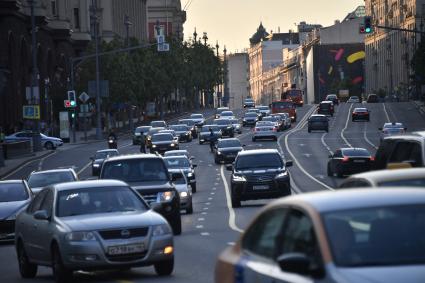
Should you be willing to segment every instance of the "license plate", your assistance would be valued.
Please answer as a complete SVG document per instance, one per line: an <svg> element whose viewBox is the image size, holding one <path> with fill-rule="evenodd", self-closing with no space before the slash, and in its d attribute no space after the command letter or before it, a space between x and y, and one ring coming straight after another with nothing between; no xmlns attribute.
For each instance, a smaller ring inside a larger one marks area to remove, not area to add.
<svg viewBox="0 0 425 283"><path fill-rule="evenodd" d="M354 163L365 163L365 160L353 160Z"/></svg>
<svg viewBox="0 0 425 283"><path fill-rule="evenodd" d="M236 155L232 154L228 154L230 155L226 155L230 158L236 157Z"/></svg>
<svg viewBox="0 0 425 283"><path fill-rule="evenodd" d="M253 190L268 190L269 188L269 186L267 185L260 185L258 186L253 186Z"/></svg>
<svg viewBox="0 0 425 283"><path fill-rule="evenodd" d="M144 251L145 250L145 246L143 243L139 243L139 244L128 245L118 246L113 246L108 248L108 254L111 255L118 255L129 254L140 253Z"/></svg>

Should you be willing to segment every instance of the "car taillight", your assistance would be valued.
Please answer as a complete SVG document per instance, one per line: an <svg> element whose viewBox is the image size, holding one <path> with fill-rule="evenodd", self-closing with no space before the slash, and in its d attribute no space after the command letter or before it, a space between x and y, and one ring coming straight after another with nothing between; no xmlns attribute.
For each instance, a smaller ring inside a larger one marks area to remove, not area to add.
<svg viewBox="0 0 425 283"><path fill-rule="evenodd" d="M357 112L352 112L353 115L357 114L355 113Z"/></svg>
<svg viewBox="0 0 425 283"><path fill-rule="evenodd" d="M349 161L349 157L345 156L344 158L343 156L342 162L348 162Z"/></svg>
<svg viewBox="0 0 425 283"><path fill-rule="evenodd" d="M375 161L375 157L371 156L370 159L370 161Z"/></svg>
<svg viewBox="0 0 425 283"><path fill-rule="evenodd" d="M277 129L275 128L272 129L273 132L277 132Z"/></svg>

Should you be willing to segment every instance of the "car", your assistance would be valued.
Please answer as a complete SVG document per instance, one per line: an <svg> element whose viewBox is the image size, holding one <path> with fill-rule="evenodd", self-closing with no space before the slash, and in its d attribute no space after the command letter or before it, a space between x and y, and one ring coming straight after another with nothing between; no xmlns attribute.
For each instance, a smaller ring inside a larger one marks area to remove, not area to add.
<svg viewBox="0 0 425 283"><path fill-rule="evenodd" d="M328 94L325 99L327 101L332 101L334 105L339 105L339 99L337 95L335 94Z"/></svg>
<svg viewBox="0 0 425 283"><path fill-rule="evenodd" d="M375 160L373 168L374 170L407 168L418 167L425 167L425 130L420 132L415 132L403 135L390 136L383 139L378 148L375 155Z"/></svg>
<svg viewBox="0 0 425 283"><path fill-rule="evenodd" d="M242 134L242 126L239 120L237 119L229 119L233 127L234 131L235 132L239 134Z"/></svg>
<svg viewBox="0 0 425 283"><path fill-rule="evenodd" d="M390 123L385 123L383 127L378 129L381 131L381 141L386 137L392 136L395 135L401 135L406 133L407 129L402 123L394 122Z"/></svg>
<svg viewBox="0 0 425 283"><path fill-rule="evenodd" d="M332 101L322 101L318 106L317 114L320 114L328 116L333 116L334 114L334 106Z"/></svg>
<svg viewBox="0 0 425 283"><path fill-rule="evenodd" d="M106 150L101 150L97 151L93 157L90 157L92 170L92 175L97 177L100 173L101 168L104 161L106 159L109 157L118 156L120 152L116 149L104 149Z"/></svg>
<svg viewBox="0 0 425 283"><path fill-rule="evenodd" d="M195 113L190 115L190 120L191 118L194 122L195 120L195 125L198 127L202 127L205 123L205 119L203 114L197 114Z"/></svg>
<svg viewBox="0 0 425 283"><path fill-rule="evenodd" d="M6 181L0 181L0 243L7 242L13 242L15 238L15 221L17 216L20 212L26 208L33 198L33 194L25 180L8 180Z"/></svg>
<svg viewBox="0 0 425 283"><path fill-rule="evenodd" d="M187 142L191 142L193 139L191 129L189 126L181 124L177 125L171 125L169 128L172 130L174 130L178 138L179 142L185 141Z"/></svg>
<svg viewBox="0 0 425 283"><path fill-rule="evenodd" d="M221 130L221 137L225 137L223 136L230 137L234 137L235 133L231 120L225 118L221 118L219 119L215 119L213 122L213 124L218 126Z"/></svg>
<svg viewBox="0 0 425 283"><path fill-rule="evenodd" d="M278 127L278 131L282 131L286 129L287 129L287 123L286 116L284 115L276 114L272 114L267 117L271 117L278 123L279 129ZM287 115L288 119L290 122L289 114L288 116Z"/></svg>
<svg viewBox="0 0 425 283"><path fill-rule="evenodd" d="M222 137L222 134L221 127L217 125L204 125L201 129L201 130L198 136L199 144L201 144L201 145L205 142L209 142L211 137L210 132L210 130L212 130L214 134L214 139L217 140Z"/></svg>
<svg viewBox="0 0 425 283"><path fill-rule="evenodd" d="M172 176L173 182L180 196L180 206L181 210L186 210L184 211L188 214L193 214L193 213L192 190L188 181L183 171L178 169L172 169L168 171L172 174Z"/></svg>
<svg viewBox="0 0 425 283"><path fill-rule="evenodd" d="M282 122L280 118L281 117L273 116L267 116L262 119L262 122L270 122L274 123L276 130L278 131L282 130Z"/></svg>
<svg viewBox="0 0 425 283"><path fill-rule="evenodd" d="M146 146L147 148L151 148L152 142L152 137L153 135L158 133L163 130L165 130L165 128L161 127L157 127L159 128L151 128L147 134L146 137Z"/></svg>
<svg viewBox="0 0 425 283"><path fill-rule="evenodd" d="M280 116L283 121L284 130L285 129L291 128L292 123L292 119L291 119L289 114L287 113L277 113L272 115L276 115Z"/></svg>
<svg viewBox="0 0 425 283"><path fill-rule="evenodd" d="M133 136L133 145L140 145L142 139L146 139L146 136L151 128L153 128L150 126L140 126L135 129Z"/></svg>
<svg viewBox="0 0 425 283"><path fill-rule="evenodd" d="M259 120L258 114L254 112L249 112L245 113L242 121L242 125L245 126L255 126L255 125Z"/></svg>
<svg viewBox="0 0 425 283"><path fill-rule="evenodd" d="M243 107L244 108L250 108L255 107L255 103L253 99L251 98L246 98L245 100L244 98Z"/></svg>
<svg viewBox="0 0 425 283"><path fill-rule="evenodd" d="M235 115L234 115L233 111L224 111L222 112L221 112L219 120L220 119L235 119Z"/></svg>
<svg viewBox="0 0 425 283"><path fill-rule="evenodd" d="M369 94L367 98L367 103L378 103L379 101L379 97L375 94Z"/></svg>
<svg viewBox="0 0 425 283"><path fill-rule="evenodd" d="M150 122L150 126L153 128L168 128L168 126L166 122L162 120L157 120L159 121L152 121Z"/></svg>
<svg viewBox="0 0 425 283"><path fill-rule="evenodd" d="M59 169L48 170L38 171L34 171L29 175L27 179L28 185L33 193L36 194L40 192L42 188L49 186L59 183L70 182L74 182L79 180L77 173L75 172L73 168L61 168Z"/></svg>
<svg viewBox="0 0 425 283"><path fill-rule="evenodd" d="M231 180L231 201L232 207L236 208L241 206L241 201L276 198L291 195L290 177L286 168L292 166L292 161L285 161L280 153L275 149L263 149L261 150L249 150L239 152L234 163L226 166L227 171L232 171Z"/></svg>
<svg viewBox="0 0 425 283"><path fill-rule="evenodd" d="M192 189L192 193L196 193L197 189L196 182L196 176L195 169L197 165L191 163L190 159L184 156L172 156L170 157L164 157L164 160L167 167L169 171L172 170L182 170L185 174Z"/></svg>
<svg viewBox="0 0 425 283"><path fill-rule="evenodd" d="M158 133L153 135L152 138L152 145L150 148L150 152L153 153L158 152L156 153L163 154L169 150L177 150L179 149L179 145L178 141L176 141L175 137L170 133L162 133Z"/></svg>
<svg viewBox="0 0 425 283"><path fill-rule="evenodd" d="M173 237L170 226L162 216L152 211L139 195L124 182L112 180L97 180L58 184L45 188L35 197L26 210L22 211L17 217L15 246L17 254L20 274L24 278L34 278L37 273L38 266L45 266L52 267L55 282L73 282L73 271L90 271L108 269L123 269L142 266L154 266L157 275L169 275L173 272L174 264L174 250Z"/></svg>
<svg viewBox="0 0 425 283"><path fill-rule="evenodd" d="M371 170L372 164L374 160L370 153L367 149L361 148L341 148L336 150L334 154L329 155L329 160L327 166L327 176L334 176L335 174L339 177L342 177L346 175L364 172Z"/></svg>
<svg viewBox="0 0 425 283"><path fill-rule="evenodd" d="M310 133L313 131L317 131L322 130L326 132L329 132L329 120L327 116L325 115L317 114L313 114L315 115L311 115L308 120L308 132Z"/></svg>
<svg viewBox="0 0 425 283"><path fill-rule="evenodd" d="M194 158L189 156L189 152L186 150L170 150L172 151L168 151L164 153L164 157L180 156L184 156L190 159L192 159Z"/></svg>
<svg viewBox="0 0 425 283"><path fill-rule="evenodd" d="M275 123L273 122L268 122L258 121L253 129L252 140L254 142L259 139L271 139L275 141L277 141L278 137L277 128L276 130Z"/></svg>
<svg viewBox="0 0 425 283"><path fill-rule="evenodd" d="M181 235L182 229L180 210L180 200L179 195L172 181L172 177L169 173L165 162L161 156L150 154L134 154L132 155L123 155L110 158L105 161L100 174L99 179L113 179L125 182L138 192L150 206L154 210L162 215L170 224L175 235Z"/></svg>
<svg viewBox="0 0 425 283"><path fill-rule="evenodd" d="M366 121L370 121L370 111L366 108L355 108L352 113L352 122L361 120Z"/></svg>
<svg viewBox="0 0 425 283"><path fill-rule="evenodd" d="M214 159L216 164L220 164L222 162L234 162L238 153L242 151L244 146L245 145L242 145L239 139L235 138L231 138L229 139L219 139L216 145L215 146L214 155Z"/></svg>
<svg viewBox="0 0 425 283"><path fill-rule="evenodd" d="M260 109L256 108L249 108L251 109L246 109L248 110L244 113L250 113L252 112L258 114L258 116L261 116Z"/></svg>
<svg viewBox="0 0 425 283"><path fill-rule="evenodd" d="M425 249L422 236L417 231L425 231L425 191L420 189L401 188L382 191L374 189L350 190L342 190L338 192L319 192L297 195L279 199L269 204L259 212L248 226L235 244L227 248L218 257L215 269L215 283L244 282L248 283L261 282L283 282L288 283L315 282L337 283L398 282L421 283L425 277Z"/></svg>
<svg viewBox="0 0 425 283"><path fill-rule="evenodd" d="M52 150L63 145L63 140L59 138L54 137L50 137L44 134L36 132L28 131L24 131L20 132L17 132L13 134L9 135L4 138L4 142L7 143L21 141L32 140L33 136L39 135L41 139L42 146L46 149L48 150Z"/></svg>
<svg viewBox="0 0 425 283"><path fill-rule="evenodd" d="M227 107L221 107L216 109L215 119L219 119L220 118L220 114L225 111L229 111L230 109Z"/></svg>
<svg viewBox="0 0 425 283"><path fill-rule="evenodd" d="M347 103L359 103L361 102L359 97L357 96L351 96L347 101Z"/></svg>
<svg viewBox="0 0 425 283"><path fill-rule="evenodd" d="M259 111L262 117L268 116L270 113L271 115L271 111L269 107L268 106L264 106L260 105L261 106L256 106L256 107Z"/></svg>
<svg viewBox="0 0 425 283"><path fill-rule="evenodd" d="M183 124L188 126L188 128L189 126L192 134L193 139L194 138L198 138L198 127L196 125L196 121L192 119L180 119L179 122L179 124Z"/></svg>
<svg viewBox="0 0 425 283"><path fill-rule="evenodd" d="M413 168L409 169L382 170L363 173L353 175L346 179L343 183L339 185L339 188L349 188L372 187L425 187L425 168Z"/></svg>
<svg viewBox="0 0 425 283"><path fill-rule="evenodd" d="M173 137L176 143L177 142L179 141L179 137L177 133L172 129L167 128L167 129L160 130L158 133L159 135L159 133L164 134L171 134Z"/></svg>

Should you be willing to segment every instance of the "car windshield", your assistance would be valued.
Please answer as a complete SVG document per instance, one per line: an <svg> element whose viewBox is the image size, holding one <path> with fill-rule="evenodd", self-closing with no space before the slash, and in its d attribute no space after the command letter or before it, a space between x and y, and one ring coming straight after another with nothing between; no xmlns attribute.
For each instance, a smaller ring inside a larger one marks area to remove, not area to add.
<svg viewBox="0 0 425 283"><path fill-rule="evenodd" d="M265 117L261 120L265 122L267 121L270 122L275 122L279 120L277 119L279 118L275 117L267 116L269 117Z"/></svg>
<svg viewBox="0 0 425 283"><path fill-rule="evenodd" d="M357 108L353 110L355 111L354 112L360 113L358 112L365 112L369 111L365 108Z"/></svg>
<svg viewBox="0 0 425 283"><path fill-rule="evenodd" d="M175 131L187 131L190 129L186 126L182 125L174 125L176 126L171 126L170 128Z"/></svg>
<svg viewBox="0 0 425 283"><path fill-rule="evenodd" d="M408 179L396 180L379 182L378 185L380 187L398 187L402 186L413 187L425 187L425 178L411 178L413 179Z"/></svg>
<svg viewBox="0 0 425 283"><path fill-rule="evenodd" d="M57 217L65 217L94 214L124 212L142 212L147 210L147 207L134 191L127 187L103 187L101 188L87 188L71 190L66 190L58 192L56 212Z"/></svg>
<svg viewBox="0 0 425 283"><path fill-rule="evenodd" d="M182 185L187 184L186 180L183 174L179 172L180 173L172 173L173 179L173 183L178 185Z"/></svg>
<svg viewBox="0 0 425 283"><path fill-rule="evenodd" d="M229 125L232 123L228 120L216 120L215 119L214 124L223 126L224 125Z"/></svg>
<svg viewBox="0 0 425 283"><path fill-rule="evenodd" d="M106 152L98 152L95 154L95 158L93 159L106 159L109 155L109 157L116 156L119 154L115 151L108 151Z"/></svg>
<svg viewBox="0 0 425 283"><path fill-rule="evenodd" d="M274 126L274 123L269 121L260 121L256 123L256 127L263 127L272 126L270 127Z"/></svg>
<svg viewBox="0 0 425 283"><path fill-rule="evenodd" d="M188 159L186 158L178 158L166 157L168 158L164 158L166 165L169 169L182 168L188 168L190 167L190 163Z"/></svg>
<svg viewBox="0 0 425 283"><path fill-rule="evenodd" d="M166 125L167 124L163 121L152 121L150 125L153 127L165 127Z"/></svg>
<svg viewBox="0 0 425 283"><path fill-rule="evenodd" d="M162 130L164 130L164 128L160 127L161 128L156 128L149 130L149 135L153 135L157 133Z"/></svg>
<svg viewBox="0 0 425 283"><path fill-rule="evenodd" d="M398 129L399 128L404 128L403 124L399 123L394 123L396 124L385 124L384 127L385 129L390 128L394 128Z"/></svg>
<svg viewBox="0 0 425 283"><path fill-rule="evenodd" d="M267 106L258 106L257 108L260 110L269 110L269 107Z"/></svg>
<svg viewBox="0 0 425 283"><path fill-rule="evenodd" d="M372 155L365 149L344 149L342 152L344 156L348 156L363 157L369 157Z"/></svg>
<svg viewBox="0 0 425 283"><path fill-rule="evenodd" d="M23 201L28 199L29 197L28 193L26 189L22 183L2 183L4 184L0 184L0 203L4 202L8 202Z"/></svg>
<svg viewBox="0 0 425 283"><path fill-rule="evenodd" d="M151 127L147 126L148 127L140 127L136 128L135 133L145 133L149 131Z"/></svg>
<svg viewBox="0 0 425 283"><path fill-rule="evenodd" d="M31 174L28 180L28 184L30 188L36 188L43 187L55 184L66 182L70 182L75 181L74 175L70 172L69 171L65 172L57 172L41 173Z"/></svg>
<svg viewBox="0 0 425 283"><path fill-rule="evenodd" d="M209 132L211 128L214 132L216 132L220 131L220 128L217 126L208 126L206 127L202 127L201 132Z"/></svg>
<svg viewBox="0 0 425 283"><path fill-rule="evenodd" d="M169 141L173 141L173 135L171 134L156 134L152 136L152 142L156 142Z"/></svg>
<svg viewBox="0 0 425 283"><path fill-rule="evenodd" d="M189 117L196 119L202 119L203 117L203 115L201 114L193 114Z"/></svg>
<svg viewBox="0 0 425 283"><path fill-rule="evenodd" d="M217 145L218 148L237 147L241 147L241 144L239 140L235 140L223 139L225 140L220 140Z"/></svg>
<svg viewBox="0 0 425 283"><path fill-rule="evenodd" d="M178 152L174 151L168 151L164 153L165 158L166 157L171 156L187 156L188 154L188 152L183 151L179 152L181 151Z"/></svg>
<svg viewBox="0 0 425 283"><path fill-rule="evenodd" d="M179 122L180 124L184 124L188 126L193 126L197 123L195 121L191 120L180 120Z"/></svg>
<svg viewBox="0 0 425 283"><path fill-rule="evenodd" d="M262 154L256 154L239 156L237 159L235 166L236 170L241 170L261 168L282 168L283 164L280 155L276 153L266 153Z"/></svg>
<svg viewBox="0 0 425 283"><path fill-rule="evenodd" d="M231 112L225 111L227 112L223 112L222 111L221 116L234 116L233 112Z"/></svg>
<svg viewBox="0 0 425 283"><path fill-rule="evenodd" d="M167 173L166 167L164 163L161 159L157 158L142 158L136 159L121 160L106 162L103 166L101 179L115 179L120 180L126 182L134 182L157 181L168 181L169 177Z"/></svg>
<svg viewBox="0 0 425 283"><path fill-rule="evenodd" d="M329 120L325 117L321 116L312 116L311 118L310 116L310 121L326 121Z"/></svg>
<svg viewBox="0 0 425 283"><path fill-rule="evenodd" d="M257 114L254 112L249 112L245 114L245 117L257 117Z"/></svg>
<svg viewBox="0 0 425 283"><path fill-rule="evenodd" d="M425 231L425 205L421 205L391 206L386 207L366 208L333 212L324 214L324 221L335 264L344 267L355 267L403 265L425 264L425 241L422 233L418 233L418 231Z"/></svg>

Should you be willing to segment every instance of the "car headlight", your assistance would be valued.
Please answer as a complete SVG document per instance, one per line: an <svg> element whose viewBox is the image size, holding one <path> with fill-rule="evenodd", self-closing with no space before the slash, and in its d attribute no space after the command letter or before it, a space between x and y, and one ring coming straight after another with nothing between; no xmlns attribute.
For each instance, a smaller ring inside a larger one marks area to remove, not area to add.
<svg viewBox="0 0 425 283"><path fill-rule="evenodd" d="M193 173L189 172L191 173L188 173L188 177L191 178L193 177Z"/></svg>
<svg viewBox="0 0 425 283"><path fill-rule="evenodd" d="M147 138L148 141L151 141L151 137L149 135Z"/></svg>
<svg viewBox="0 0 425 283"><path fill-rule="evenodd" d="M67 241L74 242L78 242L95 241L96 239L96 238L93 232L73 232L66 234L66 236L65 237Z"/></svg>
<svg viewBox="0 0 425 283"><path fill-rule="evenodd" d="M152 145L152 148L156 148L157 146L156 145Z"/></svg>
<svg viewBox="0 0 425 283"><path fill-rule="evenodd" d="M188 197L188 193L186 192L181 192L180 195L181 198L185 198Z"/></svg>
<svg viewBox="0 0 425 283"><path fill-rule="evenodd" d="M167 192L162 192L157 195L159 195L159 199L161 202L164 201L169 201L174 197L175 193L176 192L170 191L165 191Z"/></svg>
<svg viewBox="0 0 425 283"><path fill-rule="evenodd" d="M97 168L100 167L100 164L93 164L93 167Z"/></svg>
<svg viewBox="0 0 425 283"><path fill-rule="evenodd" d="M175 147L176 146L173 142L171 145L171 147Z"/></svg>
<svg viewBox="0 0 425 283"><path fill-rule="evenodd" d="M217 151L218 156L219 155L221 155L223 154L219 151Z"/></svg>
<svg viewBox="0 0 425 283"><path fill-rule="evenodd" d="M275 179L276 177L276 179L283 178L287 178L288 176L288 172L286 171L282 172L280 174L276 175Z"/></svg>
<svg viewBox="0 0 425 283"><path fill-rule="evenodd" d="M164 224L160 224L162 225L157 225L153 226L152 235L155 236L159 236L171 234L171 230L169 226L170 225Z"/></svg>
<svg viewBox="0 0 425 283"><path fill-rule="evenodd" d="M233 175L232 181L233 180L235 182L245 182L247 181L245 177L241 175Z"/></svg>

